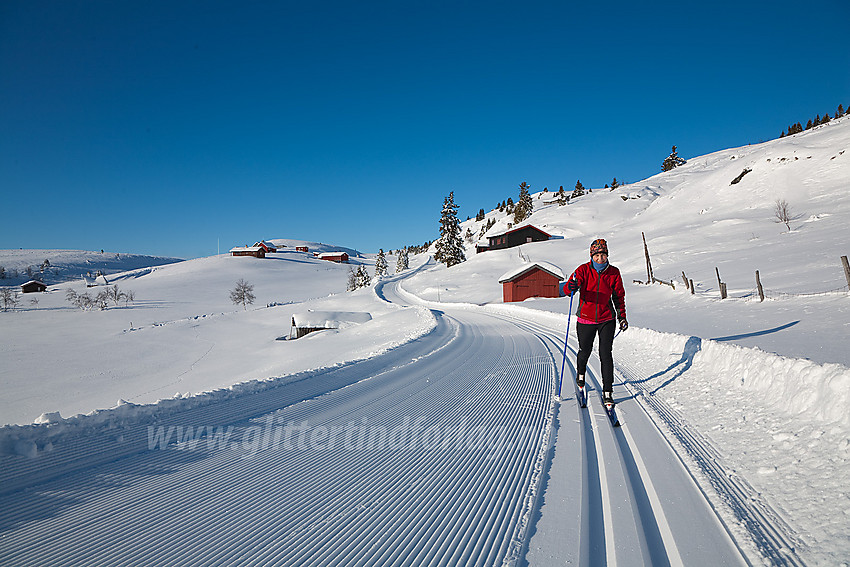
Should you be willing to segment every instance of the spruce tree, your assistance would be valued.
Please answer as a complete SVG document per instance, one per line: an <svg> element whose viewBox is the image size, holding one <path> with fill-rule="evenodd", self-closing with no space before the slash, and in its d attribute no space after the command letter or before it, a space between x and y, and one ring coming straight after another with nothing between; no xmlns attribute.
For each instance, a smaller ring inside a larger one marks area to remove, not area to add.
<svg viewBox="0 0 850 567"><path fill-rule="evenodd" d="M556 193L557 197L557 202L559 206L562 206L567 204L567 197L564 191L563 186L560 186L559 191Z"/></svg>
<svg viewBox="0 0 850 567"><path fill-rule="evenodd" d="M408 250L406 246L399 251L397 259L396 268L396 273L399 273L409 268Z"/></svg>
<svg viewBox="0 0 850 567"><path fill-rule="evenodd" d="M350 265L348 272L347 291L352 291L356 290L359 286L358 287L358 282L357 275L352 267Z"/></svg>
<svg viewBox="0 0 850 567"><path fill-rule="evenodd" d="M363 265L359 265L356 275L357 287L368 287L371 283L371 279L368 273Z"/></svg>
<svg viewBox="0 0 850 567"><path fill-rule="evenodd" d="M580 180L577 180L574 191L572 193L571 198L575 199L577 197L583 196L585 193L585 189L583 185L581 184Z"/></svg>
<svg viewBox="0 0 850 567"><path fill-rule="evenodd" d="M516 206L514 210L514 223L517 224L530 217L533 211L533 201L530 196L529 187L526 182L522 182L519 187L519 198Z"/></svg>
<svg viewBox="0 0 850 567"><path fill-rule="evenodd" d="M677 151L677 146L673 145L671 154L662 162L662 171L666 172L686 163L686 160L678 156Z"/></svg>
<svg viewBox="0 0 850 567"><path fill-rule="evenodd" d="M451 267L466 260L456 212L459 207L454 202L454 196L453 191L445 198L440 221L440 237L436 243L436 251L434 255L434 259Z"/></svg>
<svg viewBox="0 0 850 567"><path fill-rule="evenodd" d="M375 268L375 278L386 276L388 272L388 265L383 249L380 249L376 259Z"/></svg>

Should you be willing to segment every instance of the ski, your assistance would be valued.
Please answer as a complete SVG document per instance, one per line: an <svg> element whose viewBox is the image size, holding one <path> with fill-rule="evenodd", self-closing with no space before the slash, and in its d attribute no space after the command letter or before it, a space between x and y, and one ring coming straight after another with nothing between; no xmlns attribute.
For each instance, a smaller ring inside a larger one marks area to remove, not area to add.
<svg viewBox="0 0 850 567"><path fill-rule="evenodd" d="M581 408L587 408L587 403L586 386L578 386L576 383L577 400Z"/></svg>
<svg viewBox="0 0 850 567"><path fill-rule="evenodd" d="M616 414L615 408L615 404L611 403L606 404L603 400L603 406L609 419L611 422L613 427L617 427L621 425Z"/></svg>

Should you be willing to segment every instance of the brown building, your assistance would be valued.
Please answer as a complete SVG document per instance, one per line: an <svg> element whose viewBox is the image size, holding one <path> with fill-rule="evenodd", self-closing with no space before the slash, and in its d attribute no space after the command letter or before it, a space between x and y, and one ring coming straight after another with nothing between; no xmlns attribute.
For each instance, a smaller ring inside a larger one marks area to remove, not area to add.
<svg viewBox="0 0 850 567"><path fill-rule="evenodd" d="M349 257L347 253L343 252L329 252L327 253L322 253L318 255L319 259L341 263L348 263Z"/></svg>
<svg viewBox="0 0 850 567"><path fill-rule="evenodd" d="M36 280L32 280L20 285L23 293L31 293L42 292L46 291L47 287L44 283Z"/></svg>
<svg viewBox="0 0 850 567"><path fill-rule="evenodd" d="M532 225L523 225L499 234L488 236L488 243L486 246L480 244L476 246L476 252L479 253L484 251L508 248L517 246L528 243L549 240L552 236Z"/></svg>
<svg viewBox="0 0 850 567"><path fill-rule="evenodd" d="M260 246L256 246L250 247L246 246L244 247L236 247L230 250L231 256L251 256L259 258L265 258L266 249Z"/></svg>

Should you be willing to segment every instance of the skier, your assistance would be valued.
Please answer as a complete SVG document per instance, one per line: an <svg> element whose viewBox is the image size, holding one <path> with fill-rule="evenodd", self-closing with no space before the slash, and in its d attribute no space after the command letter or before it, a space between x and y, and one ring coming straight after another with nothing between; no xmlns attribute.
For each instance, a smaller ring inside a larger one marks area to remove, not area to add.
<svg viewBox="0 0 850 567"><path fill-rule="evenodd" d="M595 338L599 334L599 356L601 364L603 387L603 402L613 408L613 360L612 349L615 332L615 316L619 323L620 330L625 331L628 327L626 316L624 285L619 270L608 262L608 248L605 239L598 239L593 241L590 247L591 261L578 267L570 278L566 286L570 296L576 292L580 291L580 299L577 314L576 330L579 343L579 351L577 357L577 384L581 389L584 385L587 362L592 351Z"/></svg>

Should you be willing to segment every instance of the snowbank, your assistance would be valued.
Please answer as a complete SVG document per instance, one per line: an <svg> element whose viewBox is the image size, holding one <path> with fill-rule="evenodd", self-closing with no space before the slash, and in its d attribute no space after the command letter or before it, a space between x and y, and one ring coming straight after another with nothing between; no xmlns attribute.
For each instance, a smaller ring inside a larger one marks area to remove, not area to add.
<svg viewBox="0 0 850 567"><path fill-rule="evenodd" d="M638 328L632 328L618 337L615 346L619 349L640 352L682 353L678 362L683 369L704 372L718 381L713 386L728 392L732 399L741 396L755 396L767 408L784 412L790 417L821 421L824 426L833 425L850 430L850 414L846 410L850 401L850 369L840 364L820 364L804 359L790 358L763 351L757 348L748 348L716 341Z"/></svg>
<svg viewBox="0 0 850 567"><path fill-rule="evenodd" d="M436 326L436 320L431 311L423 307L414 307L407 309L395 309L355 326L310 335L293 343L300 351L289 364L299 370L288 375L243 381L230 386L193 394L181 394L149 404L136 404L120 399L114 407L62 419L60 412L45 412L30 425L6 425L0 429L0 454L13 454L34 457L41 452L52 450L54 443L61 439L75 438L160 420L167 416L278 387L321 374L327 370L378 356L430 333Z"/></svg>

